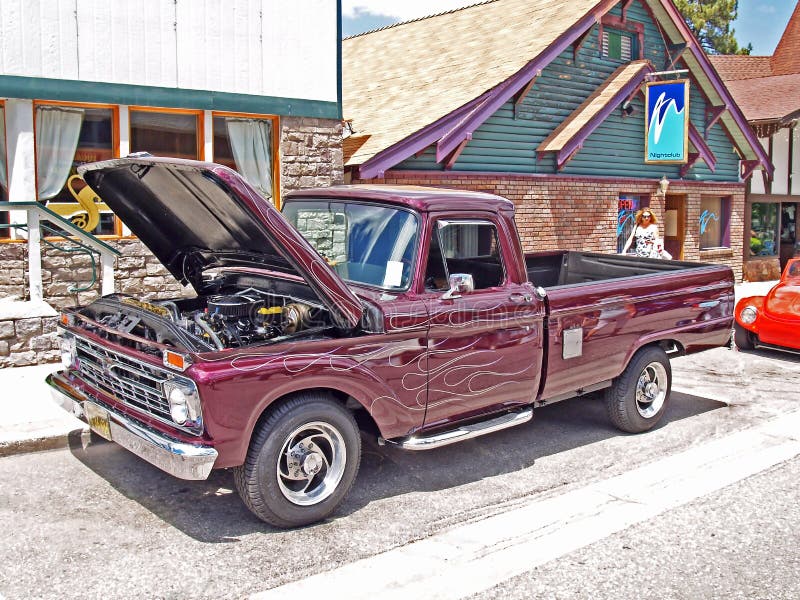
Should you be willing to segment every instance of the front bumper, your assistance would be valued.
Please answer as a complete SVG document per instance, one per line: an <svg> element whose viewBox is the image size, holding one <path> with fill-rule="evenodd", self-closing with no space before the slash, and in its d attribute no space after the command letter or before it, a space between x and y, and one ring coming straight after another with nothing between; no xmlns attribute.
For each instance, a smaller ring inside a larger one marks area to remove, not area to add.
<svg viewBox="0 0 800 600"><path fill-rule="evenodd" d="M105 437L109 432L111 440L164 471L180 479L193 480L207 480L219 453L212 447L191 444L175 439L135 421L75 389L62 372L56 372L46 378L55 402L63 408L77 417L86 420L87 403L94 414L107 413L109 429L97 432Z"/></svg>

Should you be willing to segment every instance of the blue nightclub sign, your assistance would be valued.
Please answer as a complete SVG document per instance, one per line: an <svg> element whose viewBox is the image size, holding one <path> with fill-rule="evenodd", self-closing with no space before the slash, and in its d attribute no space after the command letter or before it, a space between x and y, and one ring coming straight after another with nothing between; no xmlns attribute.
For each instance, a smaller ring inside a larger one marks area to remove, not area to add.
<svg viewBox="0 0 800 600"><path fill-rule="evenodd" d="M648 83L646 87L646 120L645 163L663 163L686 164L688 155L689 99L689 84L687 80L658 82Z"/></svg>

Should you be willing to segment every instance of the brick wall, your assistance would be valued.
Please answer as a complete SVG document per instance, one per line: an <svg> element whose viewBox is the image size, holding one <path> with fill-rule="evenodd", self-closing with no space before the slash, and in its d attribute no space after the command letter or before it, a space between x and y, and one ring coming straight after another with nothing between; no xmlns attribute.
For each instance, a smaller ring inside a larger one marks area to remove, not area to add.
<svg viewBox="0 0 800 600"><path fill-rule="evenodd" d="M658 217L660 232L663 237L664 200L656 195L658 182L638 179L604 179L558 176L537 176L510 174L478 174L411 171L388 171L383 179L351 182L393 185L418 185L464 189L492 193L511 199L516 207L516 219L524 249L530 251L561 249L616 253L617 200L620 194L649 195L651 208ZM732 267L737 281L742 281L744 206L744 184L711 183L672 181L667 194L684 195L686 210L686 237L684 245L684 260L725 264ZM702 196L731 196L730 249L699 251L699 221Z"/></svg>

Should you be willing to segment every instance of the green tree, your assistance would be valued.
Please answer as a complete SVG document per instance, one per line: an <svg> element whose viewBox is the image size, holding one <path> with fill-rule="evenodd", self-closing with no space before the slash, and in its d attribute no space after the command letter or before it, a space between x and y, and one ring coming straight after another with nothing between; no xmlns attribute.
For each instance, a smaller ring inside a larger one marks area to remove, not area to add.
<svg viewBox="0 0 800 600"><path fill-rule="evenodd" d="M735 37L735 30L731 28L731 23L737 18L738 6L738 0L674 0L676 6L683 16L687 24L698 39L706 53L717 54L749 54L752 46L740 48Z"/></svg>

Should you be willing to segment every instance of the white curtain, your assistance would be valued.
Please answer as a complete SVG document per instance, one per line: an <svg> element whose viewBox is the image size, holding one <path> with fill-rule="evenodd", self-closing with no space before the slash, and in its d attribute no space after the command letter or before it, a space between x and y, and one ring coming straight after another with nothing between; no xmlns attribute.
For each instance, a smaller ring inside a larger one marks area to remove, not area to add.
<svg viewBox="0 0 800 600"><path fill-rule="evenodd" d="M83 109L39 106L36 110L36 133L35 137L37 165L38 196L40 200L46 200L58 194L65 184L74 160L84 113Z"/></svg>
<svg viewBox="0 0 800 600"><path fill-rule="evenodd" d="M265 120L226 118L227 131L237 169L244 178L267 198L272 198L273 193L272 184L272 165L271 122Z"/></svg>
<svg viewBox="0 0 800 600"><path fill-rule="evenodd" d="M4 189L8 189L7 172L7 154L6 149L5 128L4 107L0 104L0 184Z"/></svg>

